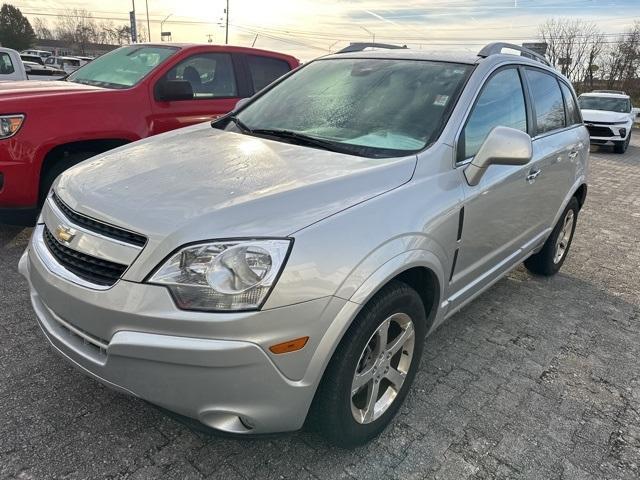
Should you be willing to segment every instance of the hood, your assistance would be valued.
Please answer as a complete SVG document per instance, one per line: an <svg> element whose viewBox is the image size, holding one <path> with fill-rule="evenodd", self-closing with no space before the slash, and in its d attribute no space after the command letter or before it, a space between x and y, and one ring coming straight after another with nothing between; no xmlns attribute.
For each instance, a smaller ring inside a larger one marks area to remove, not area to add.
<svg viewBox="0 0 640 480"><path fill-rule="evenodd" d="M587 123L594 123L596 124L600 122L610 123L623 122L628 122L631 118L631 113L624 113L608 111L584 109L585 110L581 110L584 122Z"/></svg>
<svg viewBox="0 0 640 480"><path fill-rule="evenodd" d="M79 92L84 92L101 91L106 89L98 87L63 81L37 81L30 80L26 81L18 81L0 84L0 99L5 98L15 98L24 96L47 95L71 94Z"/></svg>
<svg viewBox="0 0 640 480"><path fill-rule="evenodd" d="M294 145L215 129L206 123L143 140L98 156L71 169L61 175L55 188L57 193L71 208L107 222L146 235L153 242L167 241L175 247L188 242L216 238L274 236L286 236L335 213L406 183L412 177L416 162L416 156L393 159L370 159Z"/></svg>

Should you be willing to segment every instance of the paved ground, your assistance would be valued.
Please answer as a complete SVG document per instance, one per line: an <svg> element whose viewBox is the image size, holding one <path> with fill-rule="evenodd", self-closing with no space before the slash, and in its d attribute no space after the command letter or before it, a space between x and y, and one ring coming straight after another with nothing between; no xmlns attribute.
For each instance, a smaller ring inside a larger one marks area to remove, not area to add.
<svg viewBox="0 0 640 480"><path fill-rule="evenodd" d="M353 452L333 449L312 433L299 433L275 439L233 441L194 433L141 401L112 392L73 370L51 351L37 327L16 264L30 232L0 227L0 478L115 478L328 479L349 478L448 479L520 478L578 480L640 478L640 147L634 146L624 157L606 151L592 154L592 179L587 205L580 218L573 248L561 274L552 279L533 278L521 267L456 316L427 341L424 363L400 416L378 440Z"/></svg>

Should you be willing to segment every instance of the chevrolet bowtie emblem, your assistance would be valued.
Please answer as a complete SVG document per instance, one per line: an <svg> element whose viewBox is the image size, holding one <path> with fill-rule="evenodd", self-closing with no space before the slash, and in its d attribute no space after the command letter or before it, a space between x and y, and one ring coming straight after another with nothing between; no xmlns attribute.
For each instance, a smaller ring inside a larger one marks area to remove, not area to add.
<svg viewBox="0 0 640 480"><path fill-rule="evenodd" d="M62 243L67 244L71 242L75 236L75 232L72 228L62 225L57 225L55 232L55 237Z"/></svg>

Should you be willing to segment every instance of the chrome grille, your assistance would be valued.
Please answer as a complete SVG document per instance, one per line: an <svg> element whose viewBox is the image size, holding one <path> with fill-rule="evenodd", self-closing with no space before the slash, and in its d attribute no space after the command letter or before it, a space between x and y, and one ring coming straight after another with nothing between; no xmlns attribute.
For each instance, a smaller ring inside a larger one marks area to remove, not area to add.
<svg viewBox="0 0 640 480"><path fill-rule="evenodd" d="M53 192L51 198L54 203L70 221L93 232L127 243L137 246L142 247L146 244L147 238L139 234L95 220L91 218L76 212L69 207Z"/></svg>
<svg viewBox="0 0 640 480"><path fill-rule="evenodd" d="M43 230L43 239L49 251L62 266L79 277L93 284L104 286L111 286L119 279L127 268L127 265L117 263L87 255L67 247L58 242L46 225Z"/></svg>

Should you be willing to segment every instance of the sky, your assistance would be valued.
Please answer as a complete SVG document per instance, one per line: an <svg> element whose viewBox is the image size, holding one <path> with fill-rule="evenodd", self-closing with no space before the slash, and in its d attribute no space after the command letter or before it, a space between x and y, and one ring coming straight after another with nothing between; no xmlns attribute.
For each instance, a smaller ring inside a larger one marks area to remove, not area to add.
<svg viewBox="0 0 640 480"><path fill-rule="evenodd" d="M304 61L341 49L353 41L373 41L407 45L411 48L478 51L484 44L499 40L515 43L537 39L538 25L550 18L578 18L595 22L610 42L616 34L625 31L636 19L640 20L640 0L406 0L398 1L376 0L229 0L229 43L280 51L294 55ZM160 22L167 17L163 30L170 31L174 42L225 42L224 13L226 0L148 0L152 41L160 41ZM32 20L37 14L51 25L68 9L86 9L99 19L109 19L116 23L128 23L128 12L133 8L130 0L5 0L18 7ZM145 0L134 0L138 22L146 22Z"/></svg>

